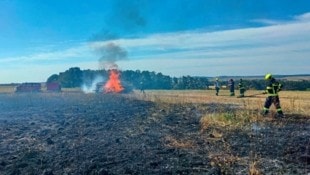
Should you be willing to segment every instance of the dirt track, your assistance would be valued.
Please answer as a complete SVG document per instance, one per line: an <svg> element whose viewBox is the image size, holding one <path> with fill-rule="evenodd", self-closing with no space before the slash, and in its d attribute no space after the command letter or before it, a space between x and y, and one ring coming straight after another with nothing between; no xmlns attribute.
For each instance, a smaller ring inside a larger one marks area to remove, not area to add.
<svg viewBox="0 0 310 175"><path fill-rule="evenodd" d="M225 128L213 127L201 132L199 122L201 117L208 112L214 112L218 107L230 110L238 110L236 106L220 104L199 104L165 105L125 98L121 95L110 94L102 95L76 93L56 94L41 93L36 94L0 94L0 174L8 175L42 174L46 175L71 174L223 174L248 174L250 163L256 162L255 169L264 174L306 174L310 172L310 117L293 115L289 115L287 119L281 120L271 120L267 122L250 124L243 129L229 130Z"/></svg>

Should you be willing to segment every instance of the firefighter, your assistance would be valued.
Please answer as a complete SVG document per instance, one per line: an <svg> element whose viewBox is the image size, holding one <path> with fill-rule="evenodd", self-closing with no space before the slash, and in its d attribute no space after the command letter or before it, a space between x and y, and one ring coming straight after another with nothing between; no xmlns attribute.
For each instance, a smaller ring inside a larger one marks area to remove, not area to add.
<svg viewBox="0 0 310 175"><path fill-rule="evenodd" d="M246 90L245 91L245 87L242 79L241 78L238 84L238 86L240 93L239 97L244 97L244 94Z"/></svg>
<svg viewBox="0 0 310 175"><path fill-rule="evenodd" d="M218 96L220 88L220 85L219 80L220 79L216 78L215 84L214 84L216 92L216 96Z"/></svg>
<svg viewBox="0 0 310 175"><path fill-rule="evenodd" d="M140 92L144 94L145 94L144 88L144 84L142 80L140 83Z"/></svg>
<svg viewBox="0 0 310 175"><path fill-rule="evenodd" d="M231 79L228 81L228 85L230 89L230 96L235 96L234 87L234 81L235 80Z"/></svg>
<svg viewBox="0 0 310 175"><path fill-rule="evenodd" d="M284 117L283 112L280 105L280 101L279 99L278 92L281 91L282 87L282 83L281 85L273 76L269 73L265 75L265 80L267 81L267 85L266 89L263 93L268 95L265 102L263 111L264 113L262 114L266 115L268 114L270 106L273 104L274 104L275 108L276 106L278 117Z"/></svg>

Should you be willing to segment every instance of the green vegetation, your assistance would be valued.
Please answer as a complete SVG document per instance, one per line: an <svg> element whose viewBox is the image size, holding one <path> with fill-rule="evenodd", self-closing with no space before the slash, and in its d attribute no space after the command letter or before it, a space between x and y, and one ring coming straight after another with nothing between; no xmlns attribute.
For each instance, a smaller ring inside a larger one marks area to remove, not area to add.
<svg viewBox="0 0 310 175"><path fill-rule="evenodd" d="M211 77L194 77L190 76L172 77L155 72L135 70L137 71L129 70L120 71L121 76L120 77L123 85L136 88L151 89L179 90L196 89L208 89L208 86L213 85L214 81L210 81ZM74 67L58 74L54 74L50 76L47 80L47 82L60 82L63 87L68 88L79 87L84 84L85 85L90 86L97 77L101 77L105 81L108 77L108 70L82 70L78 67ZM309 90L310 84L310 80L304 79L298 81L294 81L290 79L287 79L287 75L284 80L282 76L274 76L280 79L280 82L284 85L283 90L299 90L304 91ZM259 77L249 78L244 77L244 83L247 89L257 90L261 90L265 89L265 82L263 79L259 79ZM220 77L221 85L227 85L226 80L231 78L229 77ZM230 77L235 79L235 84L238 85L240 77Z"/></svg>
<svg viewBox="0 0 310 175"><path fill-rule="evenodd" d="M280 79L280 83L283 84L283 90L295 90L306 91L310 86L310 80L293 81L293 80ZM265 81L263 80L244 80L244 83L247 85L248 89L261 90L265 89Z"/></svg>

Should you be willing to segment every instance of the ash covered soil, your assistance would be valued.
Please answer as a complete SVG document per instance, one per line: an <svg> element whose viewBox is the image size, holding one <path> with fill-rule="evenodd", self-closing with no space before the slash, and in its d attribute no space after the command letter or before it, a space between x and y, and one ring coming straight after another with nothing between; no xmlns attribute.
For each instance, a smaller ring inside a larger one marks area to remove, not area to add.
<svg viewBox="0 0 310 175"><path fill-rule="evenodd" d="M79 174L83 175L138 174L238 174L242 175L251 173L272 174L306 174L310 172L310 117L290 114L286 119L273 119L265 121L252 123L238 129L226 127L211 126L204 130L201 129L200 122L201 117L208 113L212 113L223 109L227 111L241 110L238 106L219 104L159 104L128 98L119 94L107 94L103 95L75 93L46 93L26 94L0 94L0 175L22 175L31 174L56 175L61 174L74 175Z"/></svg>

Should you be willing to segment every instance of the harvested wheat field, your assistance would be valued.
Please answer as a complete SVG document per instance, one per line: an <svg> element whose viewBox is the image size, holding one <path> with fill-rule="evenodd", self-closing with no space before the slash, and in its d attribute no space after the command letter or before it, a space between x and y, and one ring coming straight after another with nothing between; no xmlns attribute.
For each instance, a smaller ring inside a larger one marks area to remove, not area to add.
<svg viewBox="0 0 310 175"><path fill-rule="evenodd" d="M22 175L33 174L56 175L61 174L74 175L79 174L83 175L156 174L196 174L200 175L223 174L257 175L262 174L310 174L310 92L280 92L280 98L285 115L284 119L277 118L273 112L266 118L260 115L264 100L264 95L250 96L258 92L246 92L249 97L243 98L229 97L227 92L221 91L219 96L215 96L213 91L148 91L144 94L137 92L126 94L87 94L72 91L60 93L0 93L0 174L7 175ZM275 111L273 106L271 111Z"/></svg>

